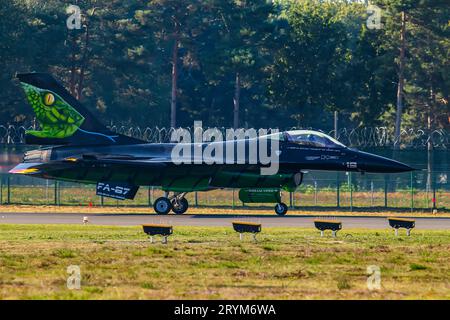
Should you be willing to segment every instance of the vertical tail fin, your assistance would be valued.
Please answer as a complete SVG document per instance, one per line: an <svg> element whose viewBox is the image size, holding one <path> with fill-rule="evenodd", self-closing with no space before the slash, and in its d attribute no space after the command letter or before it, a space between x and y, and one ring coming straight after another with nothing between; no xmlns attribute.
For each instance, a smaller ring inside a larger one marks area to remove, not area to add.
<svg viewBox="0 0 450 320"><path fill-rule="evenodd" d="M29 73L25 74L16 74L34 111L37 119L40 125L40 130L27 130L25 138L27 144L52 145L59 145L63 144L80 145L105 144L130 144L143 143L143 141L133 138L114 133L98 121L87 108L86 108L76 99L58 82L51 75L44 73Z"/></svg>

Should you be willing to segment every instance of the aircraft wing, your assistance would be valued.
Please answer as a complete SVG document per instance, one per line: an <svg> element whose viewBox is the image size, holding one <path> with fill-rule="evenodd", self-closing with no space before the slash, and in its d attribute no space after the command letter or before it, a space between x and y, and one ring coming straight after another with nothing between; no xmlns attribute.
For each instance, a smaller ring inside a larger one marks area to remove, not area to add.
<svg viewBox="0 0 450 320"><path fill-rule="evenodd" d="M97 154L84 154L78 157L68 157L59 162L65 162L63 163L72 162L72 163L109 164L137 165L150 166L165 165L173 162L170 157L142 157L127 155L119 155Z"/></svg>
<svg viewBox="0 0 450 320"><path fill-rule="evenodd" d="M167 158L145 158L125 157L109 156L95 157L91 156L85 157L69 157L62 160L57 160L45 162L24 162L19 164L10 170L9 173L15 174L38 175L44 171L49 170L65 168L80 165L111 165L124 166L128 165L137 166L143 166L153 168L161 168L171 163L171 160Z"/></svg>

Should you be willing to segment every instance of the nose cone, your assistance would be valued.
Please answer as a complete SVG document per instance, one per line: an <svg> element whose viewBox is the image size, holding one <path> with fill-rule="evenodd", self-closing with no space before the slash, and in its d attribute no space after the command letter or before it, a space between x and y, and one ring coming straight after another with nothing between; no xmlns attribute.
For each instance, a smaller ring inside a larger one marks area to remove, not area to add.
<svg viewBox="0 0 450 320"><path fill-rule="evenodd" d="M360 151L357 151L358 169L366 172L379 173L399 173L403 172L414 171L415 169L401 162L380 156Z"/></svg>

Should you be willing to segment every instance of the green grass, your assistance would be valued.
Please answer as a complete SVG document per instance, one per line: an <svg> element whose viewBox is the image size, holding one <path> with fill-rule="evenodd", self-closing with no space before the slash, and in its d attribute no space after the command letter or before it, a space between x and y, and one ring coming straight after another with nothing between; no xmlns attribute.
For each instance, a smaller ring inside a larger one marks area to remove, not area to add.
<svg viewBox="0 0 450 320"><path fill-rule="evenodd" d="M426 266L419 264L413 263L411 264L410 265L410 269L411 271L420 270L426 270L427 268Z"/></svg>
<svg viewBox="0 0 450 320"><path fill-rule="evenodd" d="M59 225L0 225L0 299L168 299L172 298L201 299L318 299L426 299L437 298L450 299L450 231L430 231L414 230L411 237L395 237L392 231L346 230L340 232L337 238L321 237L317 230L296 228L264 228L255 244L248 235L241 241L231 227L176 227L166 246L160 243L151 244L140 227L109 227L86 225L69 226ZM367 269L368 265L378 265L381 271L381 290L371 291L367 289ZM79 265L81 270L81 290L68 290L66 284L68 275L67 267L71 265Z"/></svg>

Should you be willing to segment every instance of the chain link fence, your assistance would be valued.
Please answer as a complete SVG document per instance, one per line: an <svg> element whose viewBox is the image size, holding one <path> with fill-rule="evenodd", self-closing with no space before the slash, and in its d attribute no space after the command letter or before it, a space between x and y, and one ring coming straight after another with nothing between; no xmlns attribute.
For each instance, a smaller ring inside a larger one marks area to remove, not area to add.
<svg viewBox="0 0 450 320"><path fill-rule="evenodd" d="M293 193L282 192L284 202L292 208L310 208L327 210L340 208L354 211L363 210L394 210L409 211L435 209L439 211L450 211L450 188L448 180L450 171L441 171L430 174L426 171L400 174L384 175L349 173L329 173L317 171L308 173L305 177L304 183ZM151 206L155 199L163 195L162 191L156 188L148 187L141 187L134 200L119 201L112 199L95 196L95 185L85 185L39 179L28 177L3 174L0 180L0 204L37 205L107 206L138 206L142 207ZM222 189L188 194L187 198L191 206L237 208L245 206L249 208L268 207L268 204L243 204L238 197L238 189Z"/></svg>

